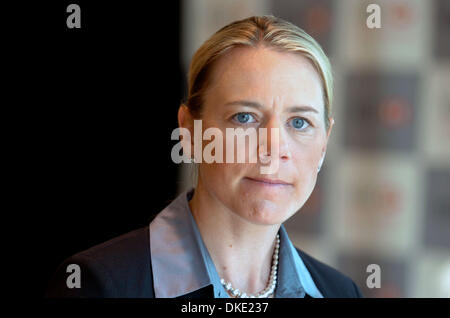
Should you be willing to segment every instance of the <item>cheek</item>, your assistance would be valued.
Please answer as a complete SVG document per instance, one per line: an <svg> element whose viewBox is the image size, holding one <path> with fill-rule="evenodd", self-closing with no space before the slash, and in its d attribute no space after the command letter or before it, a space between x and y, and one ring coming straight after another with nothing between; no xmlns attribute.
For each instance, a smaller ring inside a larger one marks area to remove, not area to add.
<svg viewBox="0 0 450 318"><path fill-rule="evenodd" d="M316 135L312 138L305 140L296 140L291 142L289 146L291 151L293 165L296 167L297 172L301 175L316 174L320 159L322 154L322 150L326 144L325 137L326 136Z"/></svg>
<svg viewBox="0 0 450 318"><path fill-rule="evenodd" d="M315 145L310 147L303 147L302 150L298 149L292 152L292 159L296 174L296 193L301 197L308 197L312 191L315 185L317 176L317 169L321 156L320 146Z"/></svg>
<svg viewBox="0 0 450 318"><path fill-rule="evenodd" d="M235 187L240 179L245 173L246 170L245 165L241 164L211 163L202 163L200 169L201 169L202 179L206 185L216 189L223 190L227 189L230 190ZM224 192L230 192L229 190Z"/></svg>
<svg viewBox="0 0 450 318"><path fill-rule="evenodd" d="M226 133L226 127L222 127L216 122L212 120L203 120L203 131L209 128L215 128L222 133L216 137L223 139L222 140L222 156L218 152L216 155L216 149L212 145L212 140L202 140L202 152L204 149L203 155L209 155L210 153L217 159L222 158L222 163L213 162L209 163L204 161L199 167L203 182L210 187L216 189L223 189L227 188L230 190L236 186L241 178L246 175L252 164L246 163L237 163L237 156L238 152L244 154L245 160L243 161L248 162L248 146L246 142L245 145L238 147L237 138L227 138ZM231 149L235 150L230 152L230 154L235 153L230 159L235 163L226 163L227 155L227 150ZM205 149L209 144L209 149Z"/></svg>
<svg viewBox="0 0 450 318"><path fill-rule="evenodd" d="M319 151L314 149L313 151L309 150L299 151L295 153L292 154L292 158L294 166L296 167L299 174L302 175L307 174L316 169L319 163L320 155Z"/></svg>

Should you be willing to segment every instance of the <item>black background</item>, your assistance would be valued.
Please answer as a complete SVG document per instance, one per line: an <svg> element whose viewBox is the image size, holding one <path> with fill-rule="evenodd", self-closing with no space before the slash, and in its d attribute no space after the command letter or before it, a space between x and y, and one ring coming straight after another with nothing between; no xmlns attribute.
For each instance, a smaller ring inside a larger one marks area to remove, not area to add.
<svg viewBox="0 0 450 318"><path fill-rule="evenodd" d="M175 142L170 140L171 131L177 127L177 109L184 95L185 80L180 63L180 2L176 0L164 1L76 1L35 2L18 6L19 18L11 22L9 29L14 32L13 43L18 49L13 64L18 66L11 81L20 84L13 107L22 129L16 129L21 135L19 173L15 179L23 195L14 209L22 224L28 225L24 233L19 230L14 238L34 265L32 272L33 285L41 297L52 274L64 259L78 252L132 230L147 225L151 216L163 209L176 195L178 166L171 161L170 152ZM72 2L81 7L81 29L68 29L66 8Z"/></svg>

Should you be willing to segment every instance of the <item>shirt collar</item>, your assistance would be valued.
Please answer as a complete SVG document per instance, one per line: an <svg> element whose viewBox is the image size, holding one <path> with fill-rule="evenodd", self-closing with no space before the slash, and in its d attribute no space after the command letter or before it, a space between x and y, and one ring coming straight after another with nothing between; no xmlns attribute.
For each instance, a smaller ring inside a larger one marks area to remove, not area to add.
<svg viewBox="0 0 450 318"><path fill-rule="evenodd" d="M214 287L214 298L226 298L228 295L220 282L220 278L199 231L189 207L188 202L192 197L195 189L191 189L182 193L155 217L150 224L150 248L155 298L169 298L182 296L211 285ZM286 298L294 298L305 297L305 287L309 296L316 297L322 297L300 257L289 239L285 228L281 225L280 232L280 242L278 276L278 285L275 291L275 297Z"/></svg>

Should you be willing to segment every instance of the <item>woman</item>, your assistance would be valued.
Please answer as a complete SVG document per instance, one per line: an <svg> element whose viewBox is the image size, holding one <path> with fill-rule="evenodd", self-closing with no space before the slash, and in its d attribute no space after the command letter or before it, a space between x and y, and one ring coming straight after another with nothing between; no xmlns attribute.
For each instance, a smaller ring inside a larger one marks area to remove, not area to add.
<svg viewBox="0 0 450 318"><path fill-rule="evenodd" d="M334 123L331 113L332 97L332 74L329 61L317 42L302 30L288 22L271 16L249 18L229 24L217 32L198 49L190 64L188 99L179 108L178 116L179 126L194 134L195 120L201 120L203 131L209 128L219 129L226 137L226 128L265 128L268 132L264 147L260 142L254 150L245 144L245 151L250 155L257 151L258 157L277 161L277 169L264 174L261 169L263 161L238 163L203 162L198 165L198 181L196 187L184 192L154 218L148 227L139 229L77 254L64 262L59 268L48 288L47 296L82 297L362 297L361 292L352 280L334 269L318 261L292 245L282 224L302 207L312 192L326 152L327 143ZM66 270L70 263L79 265L81 276L81 288L67 288L68 275ZM184 140L183 149L189 154L188 141ZM228 145L233 141L225 137L224 143ZM191 150L196 147L191 139Z"/></svg>

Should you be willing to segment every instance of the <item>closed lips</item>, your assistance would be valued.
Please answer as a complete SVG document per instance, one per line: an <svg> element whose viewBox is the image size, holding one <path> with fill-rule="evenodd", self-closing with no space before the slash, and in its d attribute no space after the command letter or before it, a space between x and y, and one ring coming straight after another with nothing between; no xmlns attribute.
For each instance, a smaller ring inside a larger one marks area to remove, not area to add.
<svg viewBox="0 0 450 318"><path fill-rule="evenodd" d="M247 179L249 179L253 181L265 183L277 185L291 185L291 184L282 180L276 179L258 178L253 178L247 177Z"/></svg>

